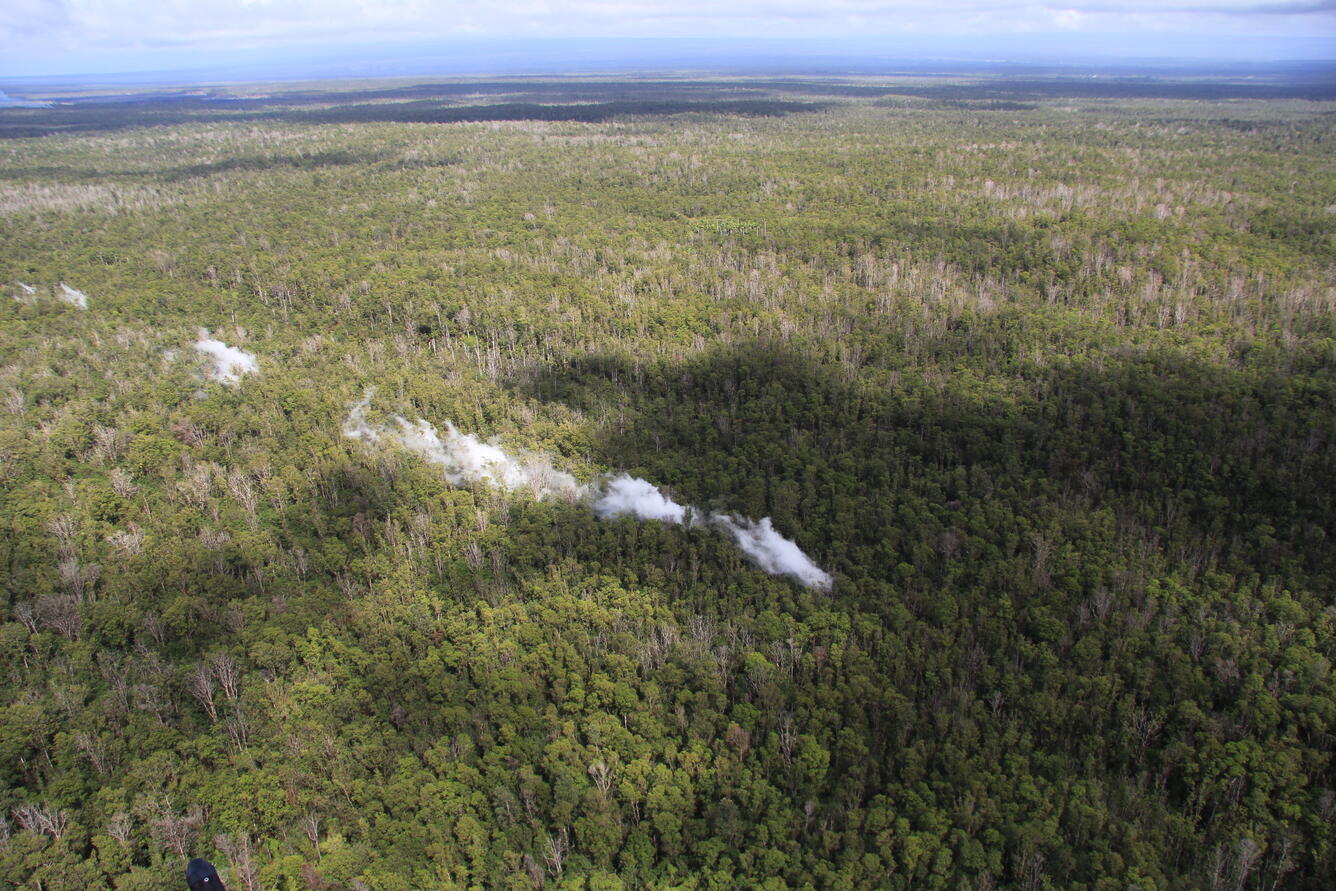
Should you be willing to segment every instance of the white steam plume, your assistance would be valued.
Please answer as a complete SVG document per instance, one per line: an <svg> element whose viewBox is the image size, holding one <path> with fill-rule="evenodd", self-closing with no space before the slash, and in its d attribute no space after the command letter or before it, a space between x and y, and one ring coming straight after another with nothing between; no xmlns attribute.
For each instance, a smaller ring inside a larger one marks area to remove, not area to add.
<svg viewBox="0 0 1336 891"><path fill-rule="evenodd" d="M393 427L372 425L365 416L372 394L370 390L362 400L353 405L343 427L343 435L377 445L392 441L441 467L447 480L456 486L482 481L508 491L527 491L537 499L559 497L569 501L585 500L600 520L628 516L644 521L657 521L676 525L711 526L727 533L750 560L767 573L788 577L811 589L829 590L833 578L811 561L794 542L775 531L768 517L758 521L721 513L708 514L674 502L647 480L620 474L582 485L571 474L554 468L548 459L539 455L512 456L494 444L484 443L472 434L462 434L448 421L444 437L427 420L410 421L395 415Z"/></svg>
<svg viewBox="0 0 1336 891"><path fill-rule="evenodd" d="M592 504L592 509L598 518L612 518L629 515L641 520L654 520L674 524L686 523L689 509L664 496L657 487L645 480L622 474L603 482L600 495Z"/></svg>
<svg viewBox="0 0 1336 891"><path fill-rule="evenodd" d="M83 292L73 288L62 282L60 284L61 292L60 299L78 308L87 310L88 306L87 295Z"/></svg>
<svg viewBox="0 0 1336 891"><path fill-rule="evenodd" d="M545 459L538 456L512 457L497 446L483 442L471 434L462 434L448 421L444 438L428 421L410 422L399 416L394 417L396 429L372 426L364 416L371 394L354 405L343 428L344 435L377 444L388 437L440 467L448 481L457 486L482 481L508 491L527 490L537 499L553 496L576 500L588 494L588 487L578 483L572 475L556 469Z"/></svg>
<svg viewBox="0 0 1336 891"><path fill-rule="evenodd" d="M252 354L230 346L218 340L209 338L207 330L201 330L200 338L194 345L196 350L210 357L213 361L214 367L210 376L214 379L231 384L237 383L242 375L258 371L257 358Z"/></svg>
<svg viewBox="0 0 1336 891"><path fill-rule="evenodd" d="M730 534L739 548L759 567L769 574L788 576L806 587L827 590L833 582L830 574L821 569L791 540L784 537L774 529L769 516L757 521L718 513L710 515L710 522Z"/></svg>

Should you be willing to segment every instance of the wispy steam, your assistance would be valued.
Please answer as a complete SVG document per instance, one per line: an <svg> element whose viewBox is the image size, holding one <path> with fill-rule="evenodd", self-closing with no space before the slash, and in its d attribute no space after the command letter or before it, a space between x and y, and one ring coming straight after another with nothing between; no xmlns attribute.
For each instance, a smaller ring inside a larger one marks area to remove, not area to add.
<svg viewBox="0 0 1336 891"><path fill-rule="evenodd" d="M554 496L575 500L588 495L589 487L579 484L572 475L554 468L547 459L540 456L512 457L495 445L482 442L473 434L461 434L451 423L446 422L446 432L443 438L435 427L423 419L412 423L396 415L394 428L373 426L367 421L365 412L371 398L369 394L353 406L343 428L344 435L378 444L388 439L440 466L447 480L457 486L481 481L508 491L526 490L537 499Z"/></svg>
<svg viewBox="0 0 1336 891"><path fill-rule="evenodd" d="M597 517L604 519L628 516L644 521L657 521L676 525L707 526L726 532L750 560L767 573L789 577L806 587L827 590L833 578L809 559L799 547L774 529L768 517L758 521L721 513L708 513L674 502L648 481L622 473L583 485L569 473L556 469L546 457L538 455L512 456L494 444L484 443L472 434L462 434L448 421L444 437L426 420L411 422L395 415L393 426L372 425L365 415L371 396L370 392L360 401L353 405L343 427L343 435L377 445L396 443L442 468L446 480L457 486L481 481L508 491L527 491L537 499L552 497L587 502Z"/></svg>
<svg viewBox="0 0 1336 891"><path fill-rule="evenodd" d="M258 364L255 355L236 348L214 339L208 339L208 331L201 331L201 338L195 343L195 349L211 358L214 366L211 376L216 380L231 384L238 382L241 376L258 370Z"/></svg>
<svg viewBox="0 0 1336 891"><path fill-rule="evenodd" d="M88 306L87 295L83 292L73 288L62 282L60 285L61 290L60 299L78 308L87 310Z"/></svg>

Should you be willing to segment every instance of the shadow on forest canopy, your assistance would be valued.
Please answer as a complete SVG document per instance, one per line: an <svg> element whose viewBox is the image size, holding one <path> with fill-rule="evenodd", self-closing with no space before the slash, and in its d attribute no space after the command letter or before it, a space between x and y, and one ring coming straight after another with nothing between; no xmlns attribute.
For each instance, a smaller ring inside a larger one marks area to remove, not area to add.
<svg viewBox="0 0 1336 891"><path fill-rule="evenodd" d="M992 529L993 547L1012 548L1032 530L1059 528L1073 506L1087 512L1110 509L1128 525L1138 527L1168 557L1251 572L1301 565L1306 571L1331 576L1336 568L1321 532L1336 506L1336 444L1328 434L1336 389L1329 374L1295 375L1221 367L1164 352L1130 353L1096 367L1078 360L1026 374L1030 397L1004 403L963 378L932 385L907 369L891 387L850 380L847 368L834 362L818 363L772 345L712 351L682 362L639 363L611 355L583 357L515 383L523 393L541 400L561 402L607 420L596 437L597 460L661 484L693 504L770 517L824 566L850 578L887 581L901 562L923 571L939 565L937 546L973 512L1008 517L1011 528ZM942 348L954 354L970 349L1016 350L1010 335L986 320L945 332Z"/></svg>

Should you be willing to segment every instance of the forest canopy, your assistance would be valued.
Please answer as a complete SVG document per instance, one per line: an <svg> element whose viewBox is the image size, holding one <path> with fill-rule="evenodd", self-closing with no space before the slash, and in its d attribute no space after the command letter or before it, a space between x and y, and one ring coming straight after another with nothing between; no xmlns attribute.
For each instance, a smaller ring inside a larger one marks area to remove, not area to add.
<svg viewBox="0 0 1336 891"><path fill-rule="evenodd" d="M1319 85L1164 83L1093 87L1064 80L827 79L644 82L599 80L375 84L127 97L48 95L52 108L0 108L0 882L12 888L177 888L190 857L214 861L231 888L1327 888L1336 869L1336 678L1336 504L1336 98ZM512 456L515 486L408 448L395 416ZM721 523L693 522L665 505L769 526L831 580L771 572ZM592 509L584 493L621 473L655 488L657 513ZM372 387L364 422L377 436L347 436L351 413Z"/></svg>

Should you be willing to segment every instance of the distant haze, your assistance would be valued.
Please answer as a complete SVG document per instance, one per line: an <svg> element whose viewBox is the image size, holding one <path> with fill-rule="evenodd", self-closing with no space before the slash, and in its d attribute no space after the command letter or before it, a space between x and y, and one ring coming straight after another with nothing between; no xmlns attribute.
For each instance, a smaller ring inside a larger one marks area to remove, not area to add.
<svg viewBox="0 0 1336 891"><path fill-rule="evenodd" d="M755 65L803 70L838 66L845 60L862 69L878 60L954 59L963 61L1073 63L1124 60L1223 60L1261 63L1336 58L1336 2L1329 0L1096 0L1026 3L978 0L952 2L851 0L815 4L793 0L739 0L725 4L685 0L435 2L427 0L201 0L182 5L130 0L70 3L59 0L13 0L0 17L0 78L178 70L356 76L491 73L545 73L632 67L730 69Z"/></svg>

